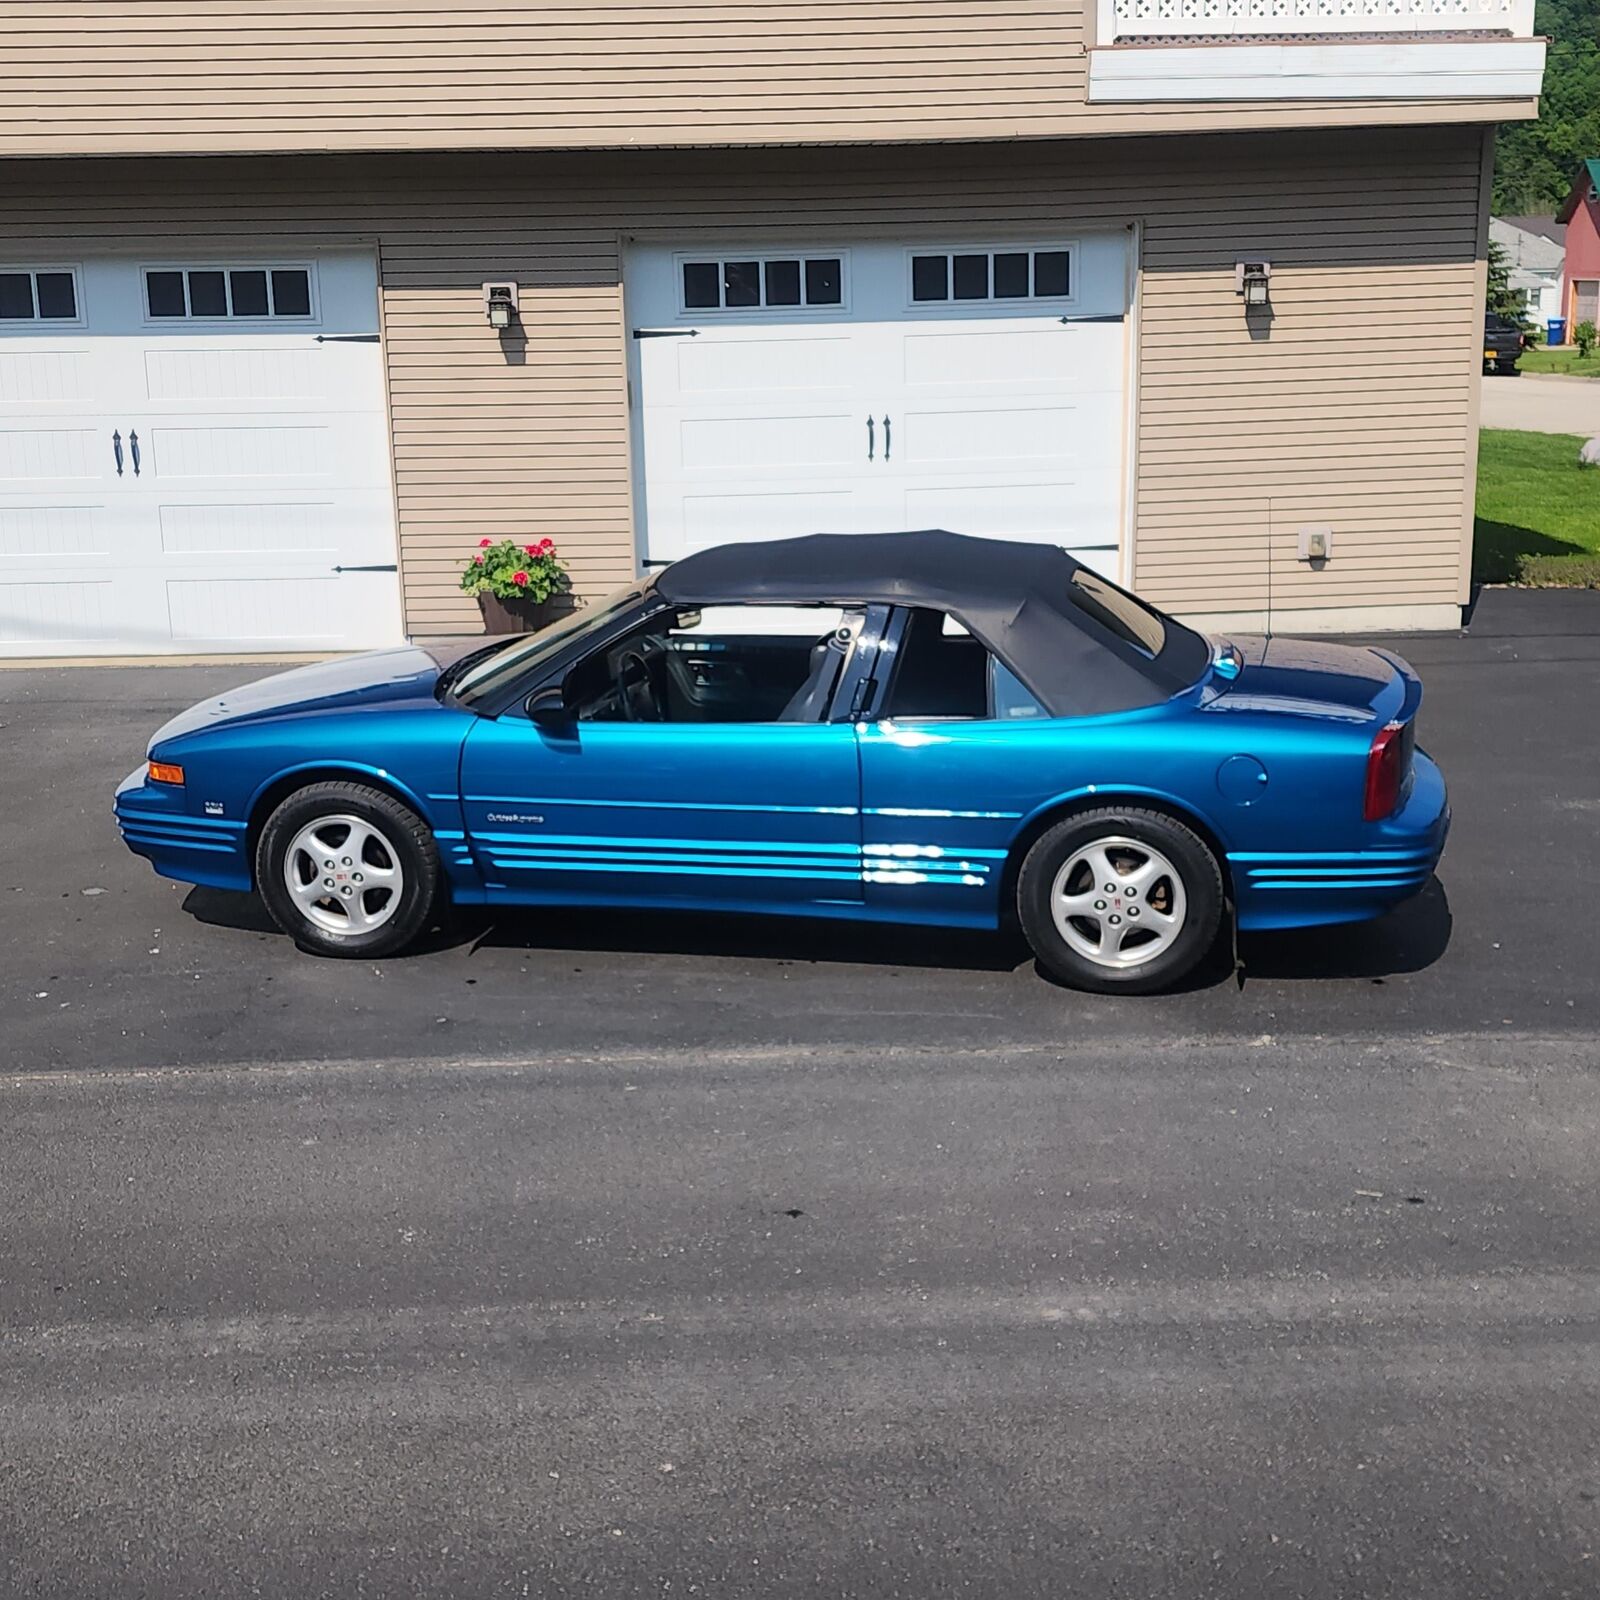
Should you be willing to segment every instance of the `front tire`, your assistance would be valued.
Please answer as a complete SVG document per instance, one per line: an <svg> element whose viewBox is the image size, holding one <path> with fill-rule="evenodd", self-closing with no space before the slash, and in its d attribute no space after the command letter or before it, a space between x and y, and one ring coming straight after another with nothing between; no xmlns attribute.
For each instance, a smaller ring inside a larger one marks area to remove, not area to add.
<svg viewBox="0 0 1600 1600"><path fill-rule="evenodd" d="M1099 809L1071 816L1046 831L1029 850L1018 877L1018 918L1042 968L1056 979L1077 988L1104 993L1145 994L1171 987L1192 971L1213 946L1221 921L1225 886L1214 854L1193 830L1161 812L1131 807Z"/></svg>
<svg viewBox="0 0 1600 1600"><path fill-rule="evenodd" d="M405 948L427 924L438 895L440 868L432 833L416 813L384 791L352 781L314 783L292 794L274 809L262 830L256 850L256 882L262 898L275 922L307 952L339 957L383 957Z"/></svg>

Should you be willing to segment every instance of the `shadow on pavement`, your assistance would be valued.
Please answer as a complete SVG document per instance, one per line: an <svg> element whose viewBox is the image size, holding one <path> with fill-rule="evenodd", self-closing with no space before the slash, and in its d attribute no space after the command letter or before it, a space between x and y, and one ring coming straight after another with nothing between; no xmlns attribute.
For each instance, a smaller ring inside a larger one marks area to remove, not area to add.
<svg viewBox="0 0 1600 1600"><path fill-rule="evenodd" d="M688 956L908 968L1009 972L1032 963L1031 952L1017 931L990 932L733 914L557 908L471 908L463 908L420 940L401 960L468 946L475 948ZM1418 898L1378 921L1327 928L1242 936L1240 948L1246 982L1253 978L1318 979L1384 976L1421 970L1439 960L1450 940L1451 916L1443 887L1435 877ZM183 909L201 923L257 933L278 932L257 896L195 887L184 900ZM1226 938L1175 991L1211 988L1232 976Z"/></svg>
<svg viewBox="0 0 1600 1600"><path fill-rule="evenodd" d="M1020 935L896 925L860 925L826 920L660 910L646 911L557 907L462 908L397 959L405 960L463 946L497 949L662 954L826 963L1003 971L1014 969L1032 958ZM201 923L255 933L279 933L258 896L196 887L184 898L183 909Z"/></svg>
<svg viewBox="0 0 1600 1600"><path fill-rule="evenodd" d="M1443 883L1435 876L1418 896L1378 920L1319 928L1242 935L1240 943L1246 983L1253 978L1296 979L1376 978L1420 971L1438 962L1449 945L1453 922Z"/></svg>

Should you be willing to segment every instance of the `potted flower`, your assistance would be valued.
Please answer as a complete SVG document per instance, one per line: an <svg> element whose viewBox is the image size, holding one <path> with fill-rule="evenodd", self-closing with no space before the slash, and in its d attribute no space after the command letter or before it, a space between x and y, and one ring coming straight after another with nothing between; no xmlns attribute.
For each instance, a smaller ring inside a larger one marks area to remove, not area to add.
<svg viewBox="0 0 1600 1600"><path fill-rule="evenodd" d="M508 538L497 542L485 537L460 578L461 590L477 596L487 634L534 632L549 620L554 597L570 590L570 581L550 537L522 545Z"/></svg>

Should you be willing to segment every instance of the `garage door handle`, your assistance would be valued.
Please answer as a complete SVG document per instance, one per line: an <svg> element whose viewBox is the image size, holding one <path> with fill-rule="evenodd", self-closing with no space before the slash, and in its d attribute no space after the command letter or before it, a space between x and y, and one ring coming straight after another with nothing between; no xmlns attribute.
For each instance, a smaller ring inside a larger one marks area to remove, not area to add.
<svg viewBox="0 0 1600 1600"><path fill-rule="evenodd" d="M891 419L887 413L883 419L884 437L884 460L887 464L891 457L892 440L891 427Z"/></svg>
<svg viewBox="0 0 1600 1600"><path fill-rule="evenodd" d="M337 565L330 569L336 573L355 572L398 572L397 564L372 564L370 565Z"/></svg>
<svg viewBox="0 0 1600 1600"><path fill-rule="evenodd" d="M136 478L140 475L141 457L138 435L135 431L130 430L129 441L133 471Z"/></svg>
<svg viewBox="0 0 1600 1600"><path fill-rule="evenodd" d="M866 420L868 440L867 458L869 462L874 459L875 445L875 420L870 414Z"/></svg>
<svg viewBox="0 0 1600 1600"><path fill-rule="evenodd" d="M667 329L635 328L632 332L632 337L636 340L683 337L693 338L698 336L698 329Z"/></svg>
<svg viewBox="0 0 1600 1600"><path fill-rule="evenodd" d="M122 476L124 471L122 439L119 431L113 431L113 451L117 475Z"/></svg>
<svg viewBox="0 0 1600 1600"><path fill-rule="evenodd" d="M380 334L375 333L356 335L315 335L315 342L323 343L329 342L368 343L376 344L380 342Z"/></svg>

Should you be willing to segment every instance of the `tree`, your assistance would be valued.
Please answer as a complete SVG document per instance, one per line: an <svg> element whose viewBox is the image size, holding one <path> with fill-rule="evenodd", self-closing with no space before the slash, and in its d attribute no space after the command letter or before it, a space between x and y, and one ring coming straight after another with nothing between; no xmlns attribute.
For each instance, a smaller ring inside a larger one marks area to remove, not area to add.
<svg viewBox="0 0 1600 1600"><path fill-rule="evenodd" d="M1488 284L1486 305L1488 311L1506 318L1520 325L1526 321L1526 291L1511 288L1509 282L1510 260L1504 247L1492 241L1488 245Z"/></svg>
<svg viewBox="0 0 1600 1600"><path fill-rule="evenodd" d="M1498 135L1492 209L1496 215L1541 214L1555 211L1567 195L1580 161L1600 155L1600 0L1536 0L1535 31L1551 38L1537 121L1502 125Z"/></svg>

